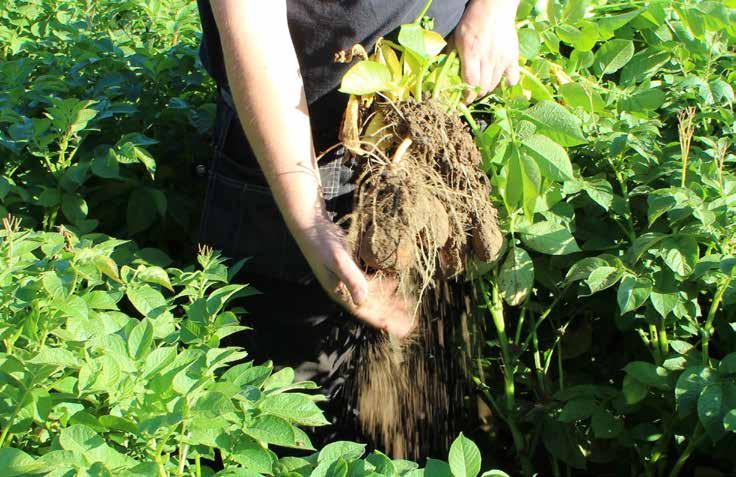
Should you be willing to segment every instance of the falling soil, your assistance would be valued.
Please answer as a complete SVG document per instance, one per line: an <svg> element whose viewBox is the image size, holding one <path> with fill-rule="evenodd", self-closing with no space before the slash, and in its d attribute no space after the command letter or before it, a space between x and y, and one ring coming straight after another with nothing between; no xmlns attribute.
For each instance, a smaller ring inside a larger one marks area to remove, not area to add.
<svg viewBox="0 0 736 477"><path fill-rule="evenodd" d="M477 328L462 281L467 264L475 260L488 262L498 259L503 240L497 224L497 214L490 201L490 183L480 167L481 157L471 134L459 118L449 115L431 101L420 103L410 100L401 103L375 102L369 111L358 110L355 102L347 110L342 129L363 132L360 138L343 138L343 142L359 157L353 213L346 217L348 241L356 258L367 271L397 276L399 280L399 292L415 301L416 328L411 338L399 340L374 331L353 356L357 375L352 390L361 428L366 437L397 457L417 458L426 457L428 452L441 452L459 428L468 378L468 365L473 355L478 335L467 331Z"/></svg>

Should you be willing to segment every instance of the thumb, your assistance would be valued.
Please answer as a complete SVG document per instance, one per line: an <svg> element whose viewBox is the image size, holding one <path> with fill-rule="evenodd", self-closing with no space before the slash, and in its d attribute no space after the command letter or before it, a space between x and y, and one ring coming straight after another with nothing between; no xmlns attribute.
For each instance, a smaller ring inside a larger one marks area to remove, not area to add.
<svg viewBox="0 0 736 477"><path fill-rule="evenodd" d="M336 258L334 272L340 282L346 286L349 292L353 302L356 306L360 306L366 299L368 294L368 283L364 274L349 254L343 251Z"/></svg>

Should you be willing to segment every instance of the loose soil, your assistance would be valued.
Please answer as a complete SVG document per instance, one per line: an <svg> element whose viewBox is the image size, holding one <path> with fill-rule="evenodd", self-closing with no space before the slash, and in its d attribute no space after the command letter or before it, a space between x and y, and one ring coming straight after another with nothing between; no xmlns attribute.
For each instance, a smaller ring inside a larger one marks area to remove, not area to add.
<svg viewBox="0 0 736 477"><path fill-rule="evenodd" d="M380 273L399 277L399 292L415 301L417 326L409 339L399 340L374 331L354 356L358 373L353 392L361 428L369 439L397 457L423 458L429 450L439 450L457 430L463 406L464 389L475 340L467 330L476 328L462 281L467 265L473 261L496 261L504 242L497 223L497 214L490 200L490 183L481 168L481 156L467 127L432 101L420 103L410 100L398 104L375 101L369 110L362 110L354 100L349 104L343 123L345 145L359 157L353 212L345 218L348 240L356 260L370 273Z"/></svg>

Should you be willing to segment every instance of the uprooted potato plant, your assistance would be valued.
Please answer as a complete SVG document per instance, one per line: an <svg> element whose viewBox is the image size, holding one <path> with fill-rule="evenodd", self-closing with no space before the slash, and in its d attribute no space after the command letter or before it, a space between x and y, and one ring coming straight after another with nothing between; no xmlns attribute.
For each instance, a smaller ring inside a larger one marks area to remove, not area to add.
<svg viewBox="0 0 736 477"><path fill-rule="evenodd" d="M470 340L456 332L467 306L462 293L461 277L472 262L497 260L503 244L495 209L489 199L491 189L473 136L460 117L468 112L460 100L468 87L459 76L460 63L455 52L441 53L446 42L436 33L422 27L421 20L401 27L397 43L381 38L370 57L359 44L337 58L345 62L360 57L344 76L341 91L351 95L342 121L341 140L347 151L358 161L353 212L344 218L348 241L356 260L369 272L398 280L397 292L414 303L415 332L411 338L399 343L379 336L357 352L363 369L355 386L362 429L394 453L418 453L429 437L426 432L440 424L451 427L459 403L427 397L457 395L461 400L465 369L460 363L470 355ZM459 339L461 352L457 359L449 354L449 342ZM426 357L442 354L436 363L425 364Z"/></svg>

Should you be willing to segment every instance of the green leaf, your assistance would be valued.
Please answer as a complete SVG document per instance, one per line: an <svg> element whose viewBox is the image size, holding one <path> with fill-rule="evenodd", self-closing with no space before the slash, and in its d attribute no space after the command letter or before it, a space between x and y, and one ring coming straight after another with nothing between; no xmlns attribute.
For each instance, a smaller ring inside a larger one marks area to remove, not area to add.
<svg viewBox="0 0 736 477"><path fill-rule="evenodd" d="M593 271L599 268L609 266L608 262L602 258L598 257L586 257L575 263L568 271L565 278L565 282L569 284L570 283L581 280L587 280Z"/></svg>
<svg viewBox="0 0 736 477"><path fill-rule="evenodd" d="M533 98L538 101L551 100L553 99L553 93L547 85L531 72L523 68L521 71L522 72L520 84L522 88L530 92Z"/></svg>
<svg viewBox="0 0 736 477"><path fill-rule="evenodd" d="M541 45L541 40L538 33L534 30L529 28L523 28L518 31L519 49L520 56L523 58L530 59L534 58L538 55Z"/></svg>
<svg viewBox="0 0 736 477"><path fill-rule="evenodd" d="M697 240L694 237L682 235L677 235L668 238L662 242L662 254L665 264L673 271L681 276L687 276L692 273L699 259L699 249Z"/></svg>
<svg viewBox="0 0 736 477"><path fill-rule="evenodd" d="M82 455L90 462L104 462L106 466L112 469L123 467L129 467L136 464L135 460L122 454L114 449L108 446L101 436L94 432L90 427L83 425L75 425L62 429L59 435L59 443L63 449L71 451Z"/></svg>
<svg viewBox="0 0 736 477"><path fill-rule="evenodd" d="M563 226L554 222L544 221L533 224L521 231L521 237L523 242L533 250L550 255L565 255L578 252L580 251L570 231Z"/></svg>
<svg viewBox="0 0 736 477"><path fill-rule="evenodd" d="M524 249L514 246L512 248L501 266L498 278L498 284L502 298L511 306L518 306L526 300L530 293L534 280L534 265L529 255Z"/></svg>
<svg viewBox="0 0 736 477"><path fill-rule="evenodd" d="M89 308L96 310L118 310L115 297L114 299L107 291L96 290L86 294L82 297L87 304Z"/></svg>
<svg viewBox="0 0 736 477"><path fill-rule="evenodd" d="M732 409L726 414L724 418L723 423L725 429L732 432L736 432L736 409Z"/></svg>
<svg viewBox="0 0 736 477"><path fill-rule="evenodd" d="M426 463L426 466L424 472L424 477L453 477L449 464L443 461L438 460L429 458Z"/></svg>
<svg viewBox="0 0 736 477"><path fill-rule="evenodd" d="M166 208L166 198L161 191L146 187L142 187L131 192L128 202L126 216L126 220L129 234L136 234L148 229L155 223L158 217L164 215Z"/></svg>
<svg viewBox="0 0 736 477"><path fill-rule="evenodd" d="M597 51L595 55L593 67L596 74L601 75L612 74L622 68L632 59L635 49L632 41L623 39L614 39L603 44Z"/></svg>
<svg viewBox="0 0 736 477"><path fill-rule="evenodd" d="M590 294L594 294L614 286L623 276L623 272L620 267L607 266L594 269L585 281L590 290Z"/></svg>
<svg viewBox="0 0 736 477"><path fill-rule="evenodd" d="M655 291L651 292L650 299L654 308L661 316L666 318L675 308L679 302L679 298L677 293L659 293Z"/></svg>
<svg viewBox="0 0 736 477"><path fill-rule="evenodd" d="M601 439L613 439L619 436L624 431L624 425L621 419L615 416L608 409L599 409L592 415L591 427L596 438Z"/></svg>
<svg viewBox="0 0 736 477"><path fill-rule="evenodd" d="M521 203L524 212L527 217L531 217L538 197L541 185L541 174L537 162L515 147L513 147L510 152L511 156L508 167L508 174L506 188L506 194L507 200L510 206L515 206Z"/></svg>
<svg viewBox="0 0 736 477"><path fill-rule="evenodd" d="M648 362L638 361L634 361L629 363L624 367L624 371L635 379L648 386L663 390L667 390L671 388L669 381L669 373L665 368L657 366Z"/></svg>
<svg viewBox="0 0 736 477"><path fill-rule="evenodd" d="M277 416L267 414L263 414L255 418L253 422L245 431L249 435L264 442L286 447L297 447L293 428L288 421Z"/></svg>
<svg viewBox="0 0 736 477"><path fill-rule="evenodd" d="M120 178L120 168L114 151L107 149L106 150L97 152L90 162L90 171L97 176L106 179L116 179Z"/></svg>
<svg viewBox="0 0 736 477"><path fill-rule="evenodd" d="M697 402L700 395L703 390L708 384L713 382L715 377L713 371L709 368L699 365L686 368L680 375L675 386L675 397L678 415L684 417L695 411Z"/></svg>
<svg viewBox="0 0 736 477"><path fill-rule="evenodd" d="M62 197L62 211L65 217L73 224L77 224L85 220L88 214L88 207L86 201L80 196L73 194L65 193Z"/></svg>
<svg viewBox="0 0 736 477"><path fill-rule="evenodd" d="M28 454L18 449L12 448L2 448L0 451L0 467L3 477L10 477L31 475L41 473L46 470L53 470L51 469L46 469L44 465L38 462Z"/></svg>
<svg viewBox="0 0 736 477"><path fill-rule="evenodd" d="M405 24L400 26L398 37L398 41L400 45L410 50L421 58L426 60L427 56L427 52L425 46L423 29L418 24Z"/></svg>
<svg viewBox="0 0 736 477"><path fill-rule="evenodd" d="M140 280L146 282L160 285L171 291L174 291L168 273L163 268L155 266L146 266L148 267L140 266L137 271L137 275Z"/></svg>
<svg viewBox="0 0 736 477"><path fill-rule="evenodd" d="M535 158L543 177L559 182L573 179L573 172L570 160L564 148L546 136L536 134L524 139L523 144L527 151Z"/></svg>
<svg viewBox="0 0 736 477"><path fill-rule="evenodd" d="M461 433L453 443L450 448L448 461L453 477L476 477L480 471L481 467L481 456L478 447Z"/></svg>
<svg viewBox="0 0 736 477"><path fill-rule="evenodd" d="M559 415L558 419L562 422L570 423L590 418L598 408L598 405L595 399L584 397L580 398L576 398L566 402Z"/></svg>
<svg viewBox="0 0 736 477"><path fill-rule="evenodd" d="M620 75L620 82L624 85L641 82L652 77L670 58L671 53L660 48L650 47L636 53L623 69Z"/></svg>
<svg viewBox="0 0 736 477"><path fill-rule="evenodd" d="M330 424L314 401L312 396L298 393L274 394L264 398L259 407L264 412L284 418L302 425L317 426Z"/></svg>
<svg viewBox="0 0 736 477"><path fill-rule="evenodd" d="M538 126L538 132L544 134L559 144L566 147L570 147L586 143L587 141L581 130L582 123L581 119L569 111L563 106L552 100L543 100L524 112L524 117Z"/></svg>
<svg viewBox="0 0 736 477"><path fill-rule="evenodd" d="M625 314L642 306L648 299L652 290L652 281L647 278L638 278L631 275L626 275L619 286L617 295L617 299L621 314Z"/></svg>
<svg viewBox="0 0 736 477"><path fill-rule="evenodd" d="M559 91L565 103L573 108L580 108L589 113L602 113L605 109L605 103L600 94L589 86L577 83L566 83L559 86Z"/></svg>
<svg viewBox="0 0 736 477"><path fill-rule="evenodd" d="M714 101L717 103L722 103L733 104L736 100L733 88L730 84L719 78L714 80L710 84L710 88L713 95Z"/></svg>
<svg viewBox="0 0 736 477"><path fill-rule="evenodd" d="M99 255L94 258L95 265L99 272L118 282L120 281L118 265L110 256Z"/></svg>
<svg viewBox="0 0 736 477"><path fill-rule="evenodd" d="M317 459L318 462L332 462L341 457L350 462L360 459L365 452L366 445L347 441L336 441L325 446L320 452Z"/></svg>
<svg viewBox="0 0 736 477"><path fill-rule="evenodd" d="M375 467L374 471L380 474L387 476L396 476L397 472L394 464L390 458L384 454L379 451L375 451L366 457L366 461L371 464Z"/></svg>
<svg viewBox="0 0 736 477"><path fill-rule="evenodd" d="M146 356L142 372L144 378L148 378L173 362L177 355L177 348L172 346L173 347L166 347L158 348L154 350Z"/></svg>
<svg viewBox="0 0 736 477"><path fill-rule="evenodd" d="M720 384L713 383L706 386L701 393L697 401L697 406L698 416L706 432L711 439L716 442L722 438L726 431L724 424L724 419L726 411L723 407L723 390Z"/></svg>
<svg viewBox="0 0 736 477"><path fill-rule="evenodd" d="M582 183L583 188L590 198L605 210L608 211L613 203L614 196L611 184L604 178L595 178L584 180Z"/></svg>
<svg viewBox="0 0 736 477"><path fill-rule="evenodd" d="M390 89L392 85L391 70L386 65L373 61L365 60L359 62L351 67L342 78L342 82L340 88L340 92L359 96L372 94Z"/></svg>
<svg viewBox="0 0 736 477"><path fill-rule="evenodd" d="M138 312L144 317L149 317L153 311L161 312L166 306L166 301L164 297L159 291L148 285L144 285L140 286L129 286L126 292L126 295Z"/></svg>
<svg viewBox="0 0 736 477"><path fill-rule="evenodd" d="M630 405L633 405L638 403L647 397L649 390L647 386L628 374L624 376L623 383L623 389L622 389L626 403Z"/></svg>
<svg viewBox="0 0 736 477"><path fill-rule="evenodd" d="M150 321L144 318L141 322L136 325L131 332L128 338L128 351L131 358L138 360L144 358L148 353L152 344L154 332Z"/></svg>
<svg viewBox="0 0 736 477"><path fill-rule="evenodd" d="M290 385L294 382L295 376L294 370L292 368L286 367L273 374L264 382L263 387L264 392L281 388Z"/></svg>
<svg viewBox="0 0 736 477"><path fill-rule="evenodd" d="M660 88L650 88L643 91L640 91L632 95L627 95L621 103L621 108L626 111L632 113L653 111L660 108L665 103L665 94Z"/></svg>
<svg viewBox="0 0 736 477"><path fill-rule="evenodd" d="M720 374L725 375L732 374L736 374L736 352L732 352L725 356L720 362L718 370Z"/></svg>
<svg viewBox="0 0 736 477"><path fill-rule="evenodd" d="M341 457L340 457L330 465L326 472L325 477L347 477L349 467L347 462Z"/></svg>
<svg viewBox="0 0 736 477"><path fill-rule="evenodd" d="M582 30L567 24L563 24L558 26L556 31L561 40L571 45L577 50L582 52L589 51L594 47L598 40L597 29L595 25L593 24L586 25Z"/></svg>
<svg viewBox="0 0 736 477"><path fill-rule="evenodd" d="M271 453L260 445L257 441L248 438L239 437L231 455L234 460L247 469L263 474L270 475L273 473L273 466L274 460Z"/></svg>
<svg viewBox="0 0 736 477"><path fill-rule="evenodd" d="M660 217L674 208L678 205L678 201L671 189L665 189L651 194L647 197L648 213L648 219L650 226Z"/></svg>

